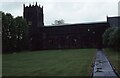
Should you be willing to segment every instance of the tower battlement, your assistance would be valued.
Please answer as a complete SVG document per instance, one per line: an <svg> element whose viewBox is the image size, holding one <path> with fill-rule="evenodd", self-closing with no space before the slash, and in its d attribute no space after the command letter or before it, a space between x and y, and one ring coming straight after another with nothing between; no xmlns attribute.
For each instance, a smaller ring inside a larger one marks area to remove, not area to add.
<svg viewBox="0 0 120 78"><path fill-rule="evenodd" d="M25 4L23 4L24 8L31 8L36 7L42 9L43 9L43 6L38 5L36 1L36 4L34 5L35 4L31 5L30 3L27 7Z"/></svg>

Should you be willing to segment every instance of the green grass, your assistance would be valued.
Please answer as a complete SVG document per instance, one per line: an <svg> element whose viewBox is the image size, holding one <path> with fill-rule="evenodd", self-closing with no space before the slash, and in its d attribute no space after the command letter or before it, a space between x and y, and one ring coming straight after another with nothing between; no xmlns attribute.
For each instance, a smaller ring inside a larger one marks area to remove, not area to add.
<svg viewBox="0 0 120 78"><path fill-rule="evenodd" d="M92 62L95 55L96 50L94 49L70 49L68 50L53 50L39 51L29 52L25 52L14 54L4 54L3 57L3 76L90 76L90 71Z"/></svg>
<svg viewBox="0 0 120 78"><path fill-rule="evenodd" d="M117 71L120 75L120 51L116 51L111 49L105 49L106 55L107 53L108 58Z"/></svg>

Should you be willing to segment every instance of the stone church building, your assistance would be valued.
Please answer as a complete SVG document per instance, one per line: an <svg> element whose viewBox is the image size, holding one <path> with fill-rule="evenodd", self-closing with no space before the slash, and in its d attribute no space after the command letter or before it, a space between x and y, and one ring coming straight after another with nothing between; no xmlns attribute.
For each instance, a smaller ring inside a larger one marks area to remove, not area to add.
<svg viewBox="0 0 120 78"><path fill-rule="evenodd" d="M29 35L28 33L29 39L29 46L30 50L36 50L53 49L61 49L83 48L100 48L104 47L102 43L102 35L107 28L110 27L110 23L108 22L102 22L86 23L70 24L55 26L44 26L44 19L43 6L41 7L37 5L37 2L35 5L31 5L31 4L28 6L23 5L24 7L23 15L26 20L28 25L29 25ZM109 18L110 17L106 18L109 19Z"/></svg>

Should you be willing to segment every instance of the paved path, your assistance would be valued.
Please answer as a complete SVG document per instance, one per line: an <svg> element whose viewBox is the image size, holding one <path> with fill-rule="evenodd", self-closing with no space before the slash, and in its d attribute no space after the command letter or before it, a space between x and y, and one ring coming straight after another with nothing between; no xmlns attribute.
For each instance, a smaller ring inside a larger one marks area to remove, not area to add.
<svg viewBox="0 0 120 78"><path fill-rule="evenodd" d="M112 67L109 62L102 50L98 50L96 56L94 64L93 74L93 78L97 78L100 77L105 78L109 78L110 77L111 78L118 78L114 71L113 71ZM108 77L108 76L109 76L109 77Z"/></svg>

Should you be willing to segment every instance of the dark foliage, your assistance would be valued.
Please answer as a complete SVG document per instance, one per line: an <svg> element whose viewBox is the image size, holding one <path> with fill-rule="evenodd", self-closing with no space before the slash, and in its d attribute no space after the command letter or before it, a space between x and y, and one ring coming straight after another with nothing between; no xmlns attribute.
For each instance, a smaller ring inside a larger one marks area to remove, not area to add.
<svg viewBox="0 0 120 78"><path fill-rule="evenodd" d="M120 27L112 27L108 28L104 33L103 36L103 41L104 45L106 45L108 47L115 49L120 49Z"/></svg>
<svg viewBox="0 0 120 78"><path fill-rule="evenodd" d="M4 14L6 13L2 13L2 47L3 53L10 52L19 51L27 49L27 27L28 29L26 22L23 18L18 16L19 17L13 18L13 16L9 13Z"/></svg>

